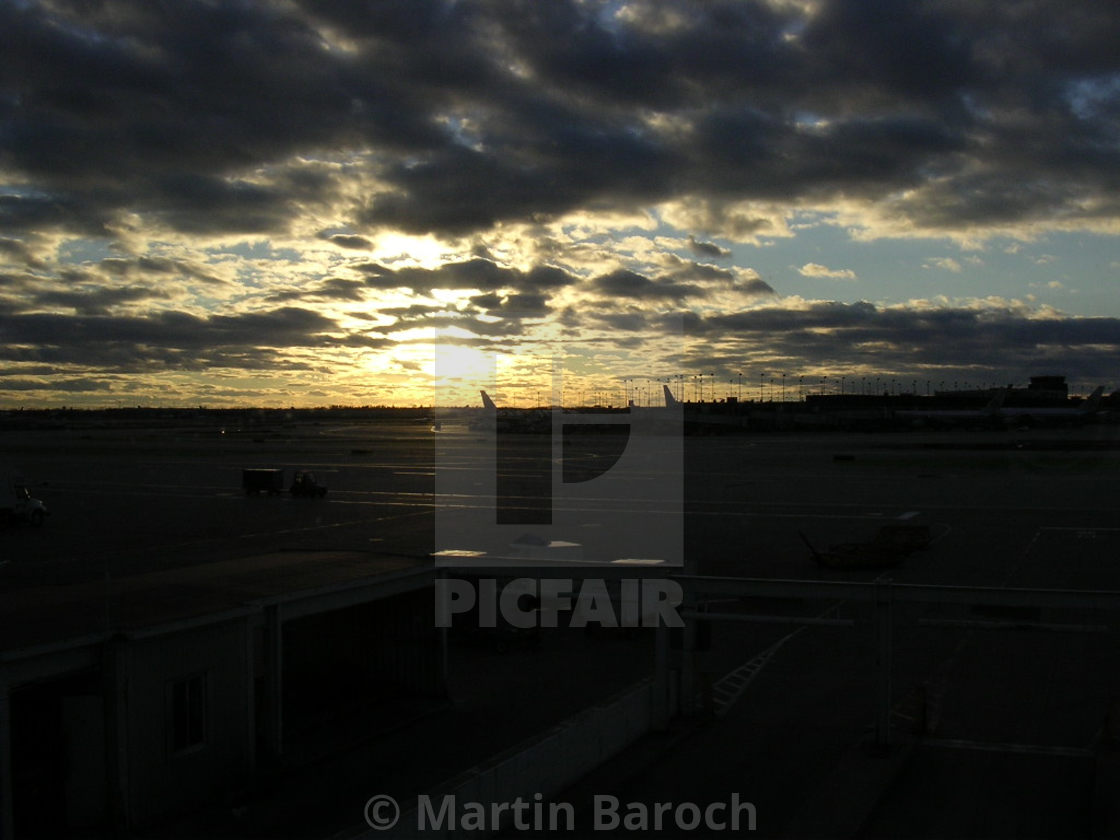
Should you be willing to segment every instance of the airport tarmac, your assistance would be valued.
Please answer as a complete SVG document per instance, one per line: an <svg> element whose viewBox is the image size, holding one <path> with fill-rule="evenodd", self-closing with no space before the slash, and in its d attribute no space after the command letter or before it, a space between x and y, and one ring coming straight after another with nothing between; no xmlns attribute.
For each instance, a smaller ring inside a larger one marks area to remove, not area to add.
<svg viewBox="0 0 1120 840"><path fill-rule="evenodd" d="M700 574L773 579L864 581L882 577L904 584L1120 591L1120 535L1114 512L1120 497L1120 450L1113 448L1116 426L1094 426L1072 431L696 436L686 439L682 494L685 553ZM422 559L432 548L433 434L421 423L294 425L273 430L199 429L77 429L5 433L0 460L18 467L52 512L44 528L11 527L0 534L7 563L0 568L4 599L30 597L37 588L78 584L291 549L347 551ZM1062 609L1001 613L997 610L922 604L897 608L891 717L898 731L922 729L910 756L855 828L866 837L1091 836L1098 808L1102 729L1120 688L1120 614ZM799 820L846 756L868 739L876 708L875 638L865 605L737 599L719 611L838 616L858 620L855 629L723 622L713 624L711 649L696 655L701 681L743 688L721 694L718 710L653 756L647 742L588 780L632 799L714 799L736 791L758 807L759 836L780 836ZM491 707L516 720L511 691L527 702L571 692L577 706L618 683L596 679L626 657L640 665L625 675L636 678L653 666L650 640L642 636L597 655L586 638L564 641L559 635L534 653L469 652L475 669L484 666L496 687ZM814 563L801 535L820 546L870 538L889 522L927 525L934 542L889 571L824 569ZM330 489L326 499L245 496L239 482L244 467L311 468ZM607 528L619 510L590 499L586 507ZM548 713L524 719L533 726L572 712L572 705L557 701ZM472 442L470 430L446 428L441 443ZM1062 625L1061 632L990 625L1000 622ZM473 704L488 705L481 686L472 684Z"/></svg>

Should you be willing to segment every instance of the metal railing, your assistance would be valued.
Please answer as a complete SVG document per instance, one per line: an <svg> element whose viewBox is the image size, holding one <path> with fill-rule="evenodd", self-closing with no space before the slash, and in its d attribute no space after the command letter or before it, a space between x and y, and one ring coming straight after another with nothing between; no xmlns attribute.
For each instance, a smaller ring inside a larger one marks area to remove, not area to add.
<svg viewBox="0 0 1120 840"><path fill-rule="evenodd" d="M692 696L691 688L694 684L693 642L697 620L750 622L846 628L858 626L854 619L768 614L761 612L709 612L701 608L705 600L749 597L863 603L873 606L872 622L875 629L875 744L885 749L890 745L894 640L897 603L948 605L978 608L1073 609L1083 611L1115 611L1120 618L1120 591L1017 588L896 583L884 578L868 581L792 580L674 575L672 579L681 584L685 598L680 613L686 622L682 651L681 700ZM919 618L916 625L929 628L983 630L1027 630L1040 632L1085 633L1107 632L1109 626L1098 623L1065 623L1036 620L980 620ZM655 685L668 692L668 660L662 652L655 660ZM667 649L667 630L660 628L659 651Z"/></svg>

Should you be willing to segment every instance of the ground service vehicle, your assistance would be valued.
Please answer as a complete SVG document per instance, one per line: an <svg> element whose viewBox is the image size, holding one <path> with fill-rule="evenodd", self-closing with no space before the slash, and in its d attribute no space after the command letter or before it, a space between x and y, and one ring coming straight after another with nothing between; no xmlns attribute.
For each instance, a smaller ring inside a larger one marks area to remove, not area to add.
<svg viewBox="0 0 1120 840"><path fill-rule="evenodd" d="M0 524L5 524L16 521L26 522L36 526L42 525L48 512L43 502L32 497L25 481L21 478L10 478L5 480L0 501Z"/></svg>
<svg viewBox="0 0 1120 840"><path fill-rule="evenodd" d="M326 495L327 487L319 483L316 479L313 473L305 471L297 471L294 476L290 491L293 496L316 497L322 497Z"/></svg>

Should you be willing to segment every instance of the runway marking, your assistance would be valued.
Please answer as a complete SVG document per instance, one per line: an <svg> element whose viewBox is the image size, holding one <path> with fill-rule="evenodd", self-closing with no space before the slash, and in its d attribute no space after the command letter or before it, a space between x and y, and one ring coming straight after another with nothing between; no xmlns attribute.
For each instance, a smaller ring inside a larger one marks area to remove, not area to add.
<svg viewBox="0 0 1120 840"><path fill-rule="evenodd" d="M919 515L920 511L909 511L898 516L897 519L902 520L908 520L915 517Z"/></svg>
<svg viewBox="0 0 1120 840"><path fill-rule="evenodd" d="M331 523L326 523L253 533L245 533L237 535L239 539L249 539L268 536L299 533L348 527L355 525L364 525L373 522L382 522L402 519L414 516L421 516L425 512L416 512L377 517L371 519L367 518Z"/></svg>
<svg viewBox="0 0 1120 840"><path fill-rule="evenodd" d="M785 508L795 510L809 508L839 509L854 508L868 509L869 505L856 502L823 501L819 502L784 501L780 502L704 499L695 499L686 501L686 512L691 515L714 516L772 516L776 518L794 518L804 515L799 513L767 513L770 508ZM171 498L251 498L226 486L194 485L117 484L113 482L67 481L57 483L52 489L58 492L78 492L84 488L129 486L133 491L114 489L114 495L121 496L151 497L154 489L187 491L159 494ZM925 505L927 509L942 511L958 511L972 515L984 511L1010 511L1024 514L1115 513L1103 508L1090 509L1074 507L1024 507L993 504L986 505L953 503ZM349 489L332 490L325 503L337 503L343 495L387 496L401 498L434 496L431 492ZM884 514L878 510L858 514L803 514L817 518L881 518ZM1071 527L1062 528L1055 526L1044 530L1058 530L1114 532L1120 528L1104 527L1090 529ZM589 497L578 500L584 504L595 504L602 501L617 501L611 498ZM726 507L736 506L737 510L690 510L695 506ZM439 494L481 499L488 497L465 494ZM628 499L632 503L640 500Z"/></svg>
<svg viewBox="0 0 1120 840"><path fill-rule="evenodd" d="M944 748L1015 754L1040 755L1080 758L1092 758L1096 755L1093 750L1086 748L1005 743L984 742L961 739L927 739L921 742L926 745Z"/></svg>
<svg viewBox="0 0 1120 840"><path fill-rule="evenodd" d="M1039 531L1055 531L1085 533L1091 532L1095 533L1106 532L1120 532L1120 527L1113 527L1107 526L1097 527L1051 526L1040 526Z"/></svg>
<svg viewBox="0 0 1120 840"><path fill-rule="evenodd" d="M750 684L781 647L809 628L810 625L804 625L794 630L741 665L731 670L712 686L712 698L715 717L722 717L726 715L737 700L743 695ZM823 618L848 602L842 601L827 606L814 617Z"/></svg>
<svg viewBox="0 0 1120 840"><path fill-rule="evenodd" d="M712 697L715 715L722 718L740 697L770 659L785 643L800 631L799 630L784 637L749 660L726 674L712 686Z"/></svg>

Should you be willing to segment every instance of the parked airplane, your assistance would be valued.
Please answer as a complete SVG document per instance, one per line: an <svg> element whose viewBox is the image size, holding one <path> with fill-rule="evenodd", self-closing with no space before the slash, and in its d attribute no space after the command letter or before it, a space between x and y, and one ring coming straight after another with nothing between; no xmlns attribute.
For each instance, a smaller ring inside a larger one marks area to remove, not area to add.
<svg viewBox="0 0 1120 840"><path fill-rule="evenodd" d="M678 409L683 405L672 393L668 385L663 384L664 406L648 406L644 407L636 404L633 399L628 401L628 408L632 411L641 411L656 410L661 408Z"/></svg>
<svg viewBox="0 0 1120 840"><path fill-rule="evenodd" d="M667 384L663 384L663 390L665 407L670 408L676 408L680 406L680 401L675 398Z"/></svg>
<svg viewBox="0 0 1120 840"><path fill-rule="evenodd" d="M970 421L983 421L1000 422L1007 425L1017 424L1028 425L1038 422L1084 421L1097 412L1103 397L1104 387L1100 386L1079 406L1044 407L1018 406L1009 407L1004 405L1011 389L1002 389L996 393L988 404L980 409L898 410L893 413L896 418L924 421L952 423Z"/></svg>
<svg viewBox="0 0 1120 840"><path fill-rule="evenodd" d="M531 409L499 408L485 390L480 391L483 406L482 416L474 418L468 425L470 429L543 433L551 432L552 426L551 410L547 409Z"/></svg>
<svg viewBox="0 0 1120 840"><path fill-rule="evenodd" d="M952 424L971 421L996 421L1000 419L1002 408L1008 393L1007 389L1000 389L991 399L987 405L979 409L901 409L894 412L894 418L914 420L918 422L927 421L938 423Z"/></svg>
<svg viewBox="0 0 1120 840"><path fill-rule="evenodd" d="M656 421L661 432L679 434L683 431L692 433L729 431L733 428L742 428L745 424L745 417L727 409L724 404L697 405L687 404L676 398L667 384L662 384L664 406L643 407L637 406L631 401L629 405L636 422Z"/></svg>
<svg viewBox="0 0 1120 840"><path fill-rule="evenodd" d="M1080 421L1085 420L1098 412L1103 398L1104 386L1098 386L1080 405L1074 406L1050 407L1032 407L1028 406L1006 407L1001 409L1000 416L1009 421L1013 420L1024 425L1030 425L1036 422L1045 423L1059 421Z"/></svg>

